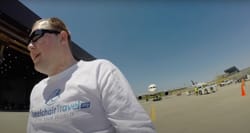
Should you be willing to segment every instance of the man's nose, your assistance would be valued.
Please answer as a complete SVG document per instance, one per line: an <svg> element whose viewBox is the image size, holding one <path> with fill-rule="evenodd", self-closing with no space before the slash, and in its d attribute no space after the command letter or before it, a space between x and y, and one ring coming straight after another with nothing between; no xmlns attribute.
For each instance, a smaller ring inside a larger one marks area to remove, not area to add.
<svg viewBox="0 0 250 133"><path fill-rule="evenodd" d="M34 49L35 49L35 45L31 42L30 42L27 47L28 50L30 51Z"/></svg>

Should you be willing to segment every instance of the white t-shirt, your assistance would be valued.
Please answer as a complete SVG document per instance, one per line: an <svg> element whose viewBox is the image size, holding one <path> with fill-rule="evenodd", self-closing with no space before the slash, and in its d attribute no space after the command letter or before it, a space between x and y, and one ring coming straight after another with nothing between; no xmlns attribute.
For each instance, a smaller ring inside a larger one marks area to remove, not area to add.
<svg viewBox="0 0 250 133"><path fill-rule="evenodd" d="M114 66L111 62L102 59L98 59L93 61L81 61L62 72L56 75L44 79L34 86L30 99L30 112L27 130L28 133L116 133L114 132L123 133L154 133L155 130L148 115L138 102L129 84L118 68Z"/></svg>

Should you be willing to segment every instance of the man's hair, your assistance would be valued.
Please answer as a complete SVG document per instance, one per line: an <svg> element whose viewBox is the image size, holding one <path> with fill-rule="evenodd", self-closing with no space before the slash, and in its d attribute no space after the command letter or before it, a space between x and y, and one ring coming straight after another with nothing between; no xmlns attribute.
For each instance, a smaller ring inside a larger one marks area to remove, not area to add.
<svg viewBox="0 0 250 133"><path fill-rule="evenodd" d="M66 31L68 35L68 41L71 42L71 39L69 31L66 26L62 20L56 17L50 17L52 18L47 18L41 19L35 22L35 24L33 26L37 24L38 23L45 21L47 21L53 30L64 31Z"/></svg>

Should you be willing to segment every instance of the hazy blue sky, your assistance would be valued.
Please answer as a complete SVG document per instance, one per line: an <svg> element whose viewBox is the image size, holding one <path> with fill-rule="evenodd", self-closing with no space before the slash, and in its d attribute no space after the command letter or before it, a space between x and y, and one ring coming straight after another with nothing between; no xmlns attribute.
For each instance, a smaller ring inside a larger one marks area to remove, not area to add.
<svg viewBox="0 0 250 133"><path fill-rule="evenodd" d="M151 1L136 0L136 3L131 0L117 2L114 0L105 2L101 0L87 1L73 0L69 2L65 0L44 1L21 0L25 5L38 15L43 18L55 16L61 18L68 26L71 32L73 41L93 55L98 58L104 58L110 60L122 71L129 81L135 93L140 94L146 92L149 84L154 83L162 90L166 90L191 85L190 80L198 81L208 81L214 79L216 75L223 74L224 70L232 66L236 66L240 69L250 66L250 2L243 1L239 2L227 2L223 1L203 2L198 2L194 0L184 2L182 1L177 2Z"/></svg>

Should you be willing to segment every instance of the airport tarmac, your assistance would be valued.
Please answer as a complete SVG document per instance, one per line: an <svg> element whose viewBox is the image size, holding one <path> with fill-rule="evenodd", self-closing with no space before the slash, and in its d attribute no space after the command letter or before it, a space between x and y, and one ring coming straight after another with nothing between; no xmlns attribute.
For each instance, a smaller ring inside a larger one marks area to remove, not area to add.
<svg viewBox="0 0 250 133"><path fill-rule="evenodd" d="M192 96L181 95L183 96L167 96L163 97L163 100L155 102L149 101L150 102L140 101L142 105L149 114L149 115L156 119L153 122L155 126L158 133L250 133L250 84L249 80L246 84L246 96L242 97L240 88L241 84L233 84L228 86L222 87L218 87L218 91L215 93L206 95L198 96L190 95ZM0 125L1 133L26 133L26 125L28 113L26 112L0 112ZM152 112L152 105L153 107L153 115L150 115Z"/></svg>
<svg viewBox="0 0 250 133"><path fill-rule="evenodd" d="M233 84L226 86L222 87L218 87L218 91L215 93L206 95L198 96L190 95L192 96L181 95L183 96L169 96L163 97L163 101L151 102L141 102L141 103L145 109L154 120L153 122L155 126L158 133L250 133L250 82L246 82L246 96L244 97L241 96L241 83L237 84ZM153 105L153 111L151 110Z"/></svg>
<svg viewBox="0 0 250 133"><path fill-rule="evenodd" d="M26 129L28 114L27 112L0 112L0 133L26 133Z"/></svg>

